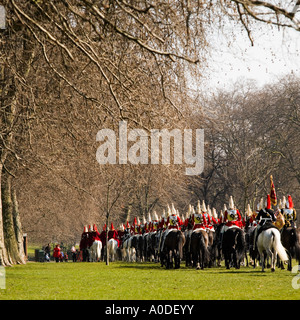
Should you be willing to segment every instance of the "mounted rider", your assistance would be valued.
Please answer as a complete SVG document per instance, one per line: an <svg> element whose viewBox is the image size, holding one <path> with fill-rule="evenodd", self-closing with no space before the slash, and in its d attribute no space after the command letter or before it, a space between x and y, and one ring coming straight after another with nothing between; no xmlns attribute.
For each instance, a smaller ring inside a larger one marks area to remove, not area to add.
<svg viewBox="0 0 300 320"><path fill-rule="evenodd" d="M212 224L211 223L211 220L209 215L208 213L209 205L207 210L204 199L202 202L202 213L203 217L205 217L206 222L206 226L205 226L207 229L208 225ZM199 210L198 211L199 213Z"/></svg>
<svg viewBox="0 0 300 320"><path fill-rule="evenodd" d="M257 211L252 211L252 210L249 203L247 207L246 214L248 219L247 220L248 227L256 227L258 223L256 219L257 215L260 210L260 206L262 209L262 203L258 203L257 206Z"/></svg>
<svg viewBox="0 0 300 320"><path fill-rule="evenodd" d="M168 205L168 216L166 224L167 225L167 229L163 233L162 240L160 248L160 252L162 252L163 251L165 239L169 232L170 232L173 230L179 230L181 225L183 224L182 220L181 220L179 215L175 208L173 202L171 211Z"/></svg>
<svg viewBox="0 0 300 320"><path fill-rule="evenodd" d="M158 227L161 231L162 232L164 232L166 230L167 226L167 221L165 209L163 209L163 212L161 218L159 222Z"/></svg>
<svg viewBox="0 0 300 320"><path fill-rule="evenodd" d="M134 217L133 224L132 224L130 229L131 233L131 235L137 235L139 231L138 230L138 226L137 219L138 218Z"/></svg>
<svg viewBox="0 0 300 320"><path fill-rule="evenodd" d="M228 209L226 208L224 215L223 221L224 225L222 227L220 231L220 245L222 248L223 237L224 233L230 228L241 228L242 226L242 222L241 215L238 209L236 209L232 196L230 196Z"/></svg>
<svg viewBox="0 0 300 320"><path fill-rule="evenodd" d="M90 232L90 242L89 240L90 246L95 242L93 241L101 241L100 237L100 233L98 231L96 224L94 224L93 227Z"/></svg>
<svg viewBox="0 0 300 320"><path fill-rule="evenodd" d="M260 210L255 220L259 222L254 232L254 240L253 247L255 250L256 242L257 238L261 231L267 229L271 227L276 228L276 226L272 222L276 222L276 218L274 214L274 212L271 208L271 203L270 196L268 193L267 197L267 201L265 207Z"/></svg>
<svg viewBox="0 0 300 320"><path fill-rule="evenodd" d="M291 195L288 195L288 200L287 202L285 196L283 199L283 205L281 211L282 214L285 220L285 226L286 228L291 226L296 228L296 221L297 217L296 215L296 211L294 208L294 207Z"/></svg>
<svg viewBox="0 0 300 320"><path fill-rule="evenodd" d="M155 210L152 217L152 221L151 230L152 232L156 232L158 231L159 221L158 216Z"/></svg>
<svg viewBox="0 0 300 320"><path fill-rule="evenodd" d="M82 257L83 261L87 261L88 257L88 251L87 253L89 236L88 229L88 228L89 227L85 226L84 227L83 233L82 233L79 247Z"/></svg>
<svg viewBox="0 0 300 320"><path fill-rule="evenodd" d="M207 224L206 228L210 231L214 232L215 231L214 226L218 224L216 210L214 207L212 211L209 207L208 205L208 209L207 209L210 222L210 223Z"/></svg>
<svg viewBox="0 0 300 320"><path fill-rule="evenodd" d="M124 224L120 224L119 229L117 231L119 243L119 246L122 247L123 240L125 233L125 228Z"/></svg>
<svg viewBox="0 0 300 320"><path fill-rule="evenodd" d="M204 215L202 210L201 209L200 202L198 199L197 208L197 214L194 210L192 213L191 218L191 222L193 226L193 229L191 230L195 231L197 229L201 229L206 230L207 225L207 221L205 215Z"/></svg>
<svg viewBox="0 0 300 320"><path fill-rule="evenodd" d="M111 221L111 226L109 231L108 232L108 242L111 239L113 239L117 241L118 245L119 248L120 244L120 243L117 230L116 231L113 224Z"/></svg>

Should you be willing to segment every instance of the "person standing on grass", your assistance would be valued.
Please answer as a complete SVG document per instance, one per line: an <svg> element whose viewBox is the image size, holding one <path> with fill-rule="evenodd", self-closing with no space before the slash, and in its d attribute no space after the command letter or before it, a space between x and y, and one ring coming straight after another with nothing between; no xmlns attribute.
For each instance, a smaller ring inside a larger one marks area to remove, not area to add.
<svg viewBox="0 0 300 320"><path fill-rule="evenodd" d="M58 244L57 243L53 251L53 256L56 262L59 262L59 259L61 255L61 250Z"/></svg>

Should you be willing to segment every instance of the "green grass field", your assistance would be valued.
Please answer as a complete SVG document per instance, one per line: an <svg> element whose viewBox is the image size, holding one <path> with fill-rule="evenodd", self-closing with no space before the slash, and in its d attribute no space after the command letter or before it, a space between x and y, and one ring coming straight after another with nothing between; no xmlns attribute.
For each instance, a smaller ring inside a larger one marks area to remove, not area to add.
<svg viewBox="0 0 300 320"><path fill-rule="evenodd" d="M91 300L221 300L247 300L256 299L281 300L288 299L295 300L300 299L300 289L294 289L292 285L292 279L297 275L285 270L276 269L275 273L271 273L269 268L263 274L260 268L243 267L239 270L227 270L223 267L201 270L197 270L185 267L183 261L180 269L174 270L167 270L158 264L148 262L138 263L112 262L107 267L104 262L92 263L52 263L29 262L25 265L17 265L5 268L6 289L0 289L0 300Z"/></svg>

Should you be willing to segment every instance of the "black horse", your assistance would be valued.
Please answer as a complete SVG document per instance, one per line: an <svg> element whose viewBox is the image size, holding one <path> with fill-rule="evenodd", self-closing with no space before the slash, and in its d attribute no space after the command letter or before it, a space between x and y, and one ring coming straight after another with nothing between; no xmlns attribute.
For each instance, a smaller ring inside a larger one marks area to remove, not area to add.
<svg viewBox="0 0 300 320"><path fill-rule="evenodd" d="M196 269L200 269L201 267L202 271L206 265L207 266L209 262L209 253L208 249L209 239L208 233L205 230L197 229L196 230L192 232L190 242L190 249L192 257L193 265Z"/></svg>
<svg viewBox="0 0 300 320"><path fill-rule="evenodd" d="M290 227L283 227L281 234L281 240L282 244L287 251L287 252L289 259L288 266L288 270L291 271L292 269L292 260L293 256L297 261L299 265L300 263L300 227L296 228L292 226L288 226ZM281 263L281 268L284 268L282 261Z"/></svg>
<svg viewBox="0 0 300 320"><path fill-rule="evenodd" d="M222 250L221 243L222 239L221 230L224 225L224 223L223 223L216 226L215 225L215 230L212 244L209 248L210 254L210 266L221 266L222 256Z"/></svg>
<svg viewBox="0 0 300 320"><path fill-rule="evenodd" d="M222 249L224 256L225 263L226 269L230 269L230 265L233 264L233 265L236 269L240 269L240 264L244 257L245 247L245 234L243 230L237 227L232 227L234 228L229 228L225 233L224 231Z"/></svg>
<svg viewBox="0 0 300 320"><path fill-rule="evenodd" d="M254 247L254 238L255 228L256 230L257 226L249 226L246 222L245 233L245 254L247 261L247 266L249 265L247 257L247 250L249 253L250 260L250 264L252 263L254 268L256 265L256 261L259 261L259 255L257 247Z"/></svg>
<svg viewBox="0 0 300 320"><path fill-rule="evenodd" d="M173 260L174 258L175 265L175 269L181 268L180 267L180 262L183 256L183 247L185 242L185 238L184 233L180 230L171 230L166 236L164 243L163 251L161 253L162 266L163 265L165 261L166 266L166 270L167 269L173 268Z"/></svg>

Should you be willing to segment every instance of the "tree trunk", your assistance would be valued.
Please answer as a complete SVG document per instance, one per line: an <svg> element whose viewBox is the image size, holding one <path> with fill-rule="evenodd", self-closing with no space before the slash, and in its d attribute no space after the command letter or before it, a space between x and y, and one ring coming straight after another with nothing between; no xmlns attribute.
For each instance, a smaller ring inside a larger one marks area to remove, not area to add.
<svg viewBox="0 0 300 320"><path fill-rule="evenodd" d="M15 234L17 243L20 260L20 262L24 264L26 263L26 259L25 255L23 242L24 242L23 238L23 234L21 224L19 210L16 192L15 188L12 185L11 192L12 201L13 209L13 218Z"/></svg>
<svg viewBox="0 0 300 320"><path fill-rule="evenodd" d="M3 212L2 207L2 191L0 187L0 265L4 266L8 266L10 265L6 248L4 238L3 218L2 213ZM0 163L0 184L1 186L2 176L2 171L3 165L4 164Z"/></svg>
<svg viewBox="0 0 300 320"><path fill-rule="evenodd" d="M8 174L2 172L2 181L1 186L2 192L1 196L2 200L2 213L3 221L4 241L8 256L9 263L13 264L20 263L24 263L24 259L21 258L19 254L17 238L16 237L14 224L13 213L13 204L11 194L11 181L12 177Z"/></svg>

